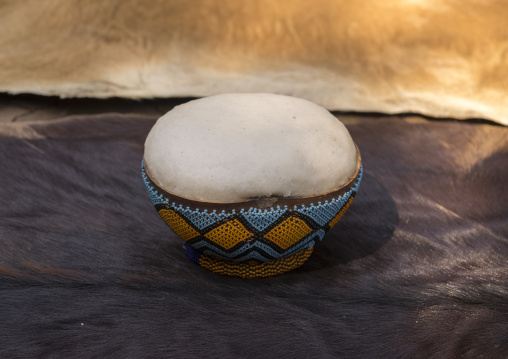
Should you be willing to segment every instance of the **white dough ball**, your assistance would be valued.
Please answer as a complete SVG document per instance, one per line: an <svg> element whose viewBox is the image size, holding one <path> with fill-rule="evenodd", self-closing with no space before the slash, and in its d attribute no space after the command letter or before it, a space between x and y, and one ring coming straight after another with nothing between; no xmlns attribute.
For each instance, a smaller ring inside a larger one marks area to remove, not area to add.
<svg viewBox="0 0 508 359"><path fill-rule="evenodd" d="M160 118L151 130L145 142L144 162L153 181L167 191L183 197L209 201L231 201L264 196L302 196L327 192L344 184L356 171L356 149L350 134L342 123L324 108L306 100L280 95L259 93L251 94L238 93L213 96L192 101L176 107Z"/></svg>

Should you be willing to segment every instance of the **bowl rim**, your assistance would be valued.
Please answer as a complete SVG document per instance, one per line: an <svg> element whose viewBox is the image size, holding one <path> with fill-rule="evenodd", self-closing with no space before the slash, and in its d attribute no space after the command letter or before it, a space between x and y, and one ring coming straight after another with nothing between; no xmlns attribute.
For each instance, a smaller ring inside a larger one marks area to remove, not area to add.
<svg viewBox="0 0 508 359"><path fill-rule="evenodd" d="M166 190L151 177L149 169L143 156L143 161L142 165L148 181L151 186L155 188L158 192L171 202L191 208L197 209L221 211L226 210L248 210L253 208L262 210L274 207L290 207L323 203L339 197L353 188L361 172L361 155L358 147L355 142L356 156L357 159L354 173L340 186L328 191L310 195L285 197L281 196L267 196L253 197L241 200L225 201L211 201L195 199L175 194Z"/></svg>

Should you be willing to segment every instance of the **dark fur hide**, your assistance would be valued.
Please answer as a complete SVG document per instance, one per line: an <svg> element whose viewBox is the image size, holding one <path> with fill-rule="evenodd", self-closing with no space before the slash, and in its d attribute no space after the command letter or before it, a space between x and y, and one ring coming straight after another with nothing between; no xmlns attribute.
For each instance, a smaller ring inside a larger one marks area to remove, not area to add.
<svg viewBox="0 0 508 359"><path fill-rule="evenodd" d="M357 117L345 121L363 156L365 176L358 195L349 212L318 246L308 263L294 272L269 279L245 280L219 276L201 269L186 258L177 239L159 218L148 199L139 173L143 141L155 118L124 115L90 115L49 122L3 125L0 146L1 171L0 178L0 279L0 358L177 358L188 357L303 358L508 358L508 129L488 124L445 122L410 123L394 117L375 120Z"/></svg>

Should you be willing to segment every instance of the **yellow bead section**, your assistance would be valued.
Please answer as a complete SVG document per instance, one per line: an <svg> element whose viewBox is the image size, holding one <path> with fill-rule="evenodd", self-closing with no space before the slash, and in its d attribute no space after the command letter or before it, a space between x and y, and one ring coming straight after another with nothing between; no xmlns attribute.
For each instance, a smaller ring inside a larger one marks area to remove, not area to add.
<svg viewBox="0 0 508 359"><path fill-rule="evenodd" d="M218 227L205 234L205 237L227 250L233 247L239 243L253 236L253 234L247 230L245 228L238 220L234 219L225 223Z"/></svg>
<svg viewBox="0 0 508 359"><path fill-rule="evenodd" d="M219 274L236 277L247 278L245 279L268 277L284 273L299 267L305 263L313 252L313 247L298 252L286 258L279 259L274 261L264 262L261 263L252 261L244 262L235 262L219 258L206 254L202 254L199 260L199 265L206 269Z"/></svg>
<svg viewBox="0 0 508 359"><path fill-rule="evenodd" d="M340 220L347 210L351 204L354 198L355 197L351 197L349 200L340 211L329 223L329 227L330 229Z"/></svg>
<svg viewBox="0 0 508 359"><path fill-rule="evenodd" d="M312 232L312 229L302 220L296 217L289 217L281 223L263 237L267 239L274 243L281 248L285 250Z"/></svg>
<svg viewBox="0 0 508 359"><path fill-rule="evenodd" d="M199 236L199 233L193 228L181 217L173 210L161 209L158 213L169 227L181 238L185 241L187 241L195 237Z"/></svg>

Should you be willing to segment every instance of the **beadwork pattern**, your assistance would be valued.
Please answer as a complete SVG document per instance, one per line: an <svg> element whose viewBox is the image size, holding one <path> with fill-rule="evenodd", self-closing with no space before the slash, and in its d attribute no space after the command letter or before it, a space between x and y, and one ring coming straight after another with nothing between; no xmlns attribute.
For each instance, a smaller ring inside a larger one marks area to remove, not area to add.
<svg viewBox="0 0 508 359"><path fill-rule="evenodd" d="M150 198L160 216L177 235L185 241L185 254L195 262L208 269L224 274L247 277L246 271L261 271L265 274L283 270L297 264L300 265L307 259L316 243L322 240L326 232L332 228L346 212L357 193L362 176L362 166L352 188L342 195L322 203L290 207L286 206L282 207L278 206L265 209L252 208L245 210L225 212L202 210L172 202L159 193L150 183L142 163L142 176Z"/></svg>
<svg viewBox="0 0 508 359"><path fill-rule="evenodd" d="M187 256L194 262L206 269L219 274L250 279L251 278L259 278L273 276L287 272L299 267L306 262L312 253L314 248L312 247L302 250L288 257L272 261L266 262L246 261L248 262L235 262L204 254L184 242L184 249Z"/></svg>

